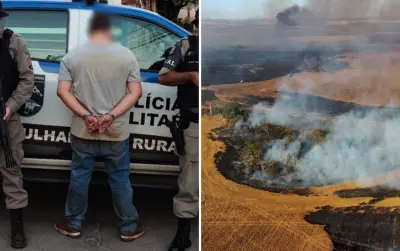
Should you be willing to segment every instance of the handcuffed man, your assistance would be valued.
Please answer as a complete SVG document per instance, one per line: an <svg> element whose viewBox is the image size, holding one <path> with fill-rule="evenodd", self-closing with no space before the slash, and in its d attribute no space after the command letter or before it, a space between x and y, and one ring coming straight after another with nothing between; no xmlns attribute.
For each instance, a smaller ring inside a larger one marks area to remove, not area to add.
<svg viewBox="0 0 400 251"><path fill-rule="evenodd" d="M140 68L133 53L128 49L112 42L111 37L111 21L107 15L96 12L90 20L89 31L89 42L84 45L69 52L61 61L58 89L58 94L67 107L71 109L73 113L71 132L72 162L70 184L65 209L66 221L55 225L57 231L69 237L81 237L81 231L87 208L88 190L96 157L102 157L108 172L108 180L112 191L114 211L120 220L119 229L121 241L132 241L144 235L144 230L138 223L138 213L132 202L132 189L130 181L130 154L129 137L130 133L128 119L129 111L142 95Z"/></svg>

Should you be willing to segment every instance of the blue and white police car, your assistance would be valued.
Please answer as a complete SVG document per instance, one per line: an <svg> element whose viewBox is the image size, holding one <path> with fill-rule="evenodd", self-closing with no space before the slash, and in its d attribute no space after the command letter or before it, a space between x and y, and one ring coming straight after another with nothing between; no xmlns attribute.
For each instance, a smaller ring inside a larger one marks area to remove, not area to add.
<svg viewBox="0 0 400 251"><path fill-rule="evenodd" d="M169 130L165 125L167 120L176 118L178 111L176 103L176 89L158 84L158 73L162 64L164 52L175 44L180 38L188 36L189 32L154 12L128 6L99 3L89 5L85 2L69 1L3 0L3 7L10 15L5 20L6 27L23 36L31 54L35 77L35 88L31 99L19 110L25 130L26 138L24 142L25 156L23 166L23 172L26 179L45 181L57 181L68 180L71 155L69 143L69 134L72 115L56 94L58 81L59 61L69 50L86 42L88 21L95 10L109 13L112 18L114 40L133 51L141 68L143 96L130 112L129 121L131 128L130 142L131 148L131 161L133 185L168 187L174 183L179 170L177 157L173 154L174 146ZM97 171L92 176L102 176L102 163L99 159Z"/></svg>

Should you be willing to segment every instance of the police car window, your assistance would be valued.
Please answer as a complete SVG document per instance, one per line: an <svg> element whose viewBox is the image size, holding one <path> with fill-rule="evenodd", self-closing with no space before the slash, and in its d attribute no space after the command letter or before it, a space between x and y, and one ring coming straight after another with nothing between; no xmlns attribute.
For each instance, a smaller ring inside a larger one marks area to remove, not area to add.
<svg viewBox="0 0 400 251"><path fill-rule="evenodd" d="M5 20L5 25L16 33L20 34L25 40L28 46L32 58L58 61L66 54L67 48L67 33L68 13L65 11L39 11L12 10L8 11L10 15Z"/></svg>
<svg viewBox="0 0 400 251"><path fill-rule="evenodd" d="M127 17L116 16L112 17L113 29L113 36L115 41L128 48L134 53L141 68L142 69L159 71L161 68L163 60L162 56L167 49L172 47L179 39L179 37L171 32L155 24L145 21Z"/></svg>

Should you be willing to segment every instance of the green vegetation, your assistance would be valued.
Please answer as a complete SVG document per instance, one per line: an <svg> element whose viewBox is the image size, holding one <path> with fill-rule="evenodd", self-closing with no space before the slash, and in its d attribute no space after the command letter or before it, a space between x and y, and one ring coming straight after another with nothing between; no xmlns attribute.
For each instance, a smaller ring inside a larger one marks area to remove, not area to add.
<svg viewBox="0 0 400 251"><path fill-rule="evenodd" d="M248 142L240 149L239 154L241 162L247 167L254 170L259 169L260 164L263 158L263 150L261 144L256 142Z"/></svg>
<svg viewBox="0 0 400 251"><path fill-rule="evenodd" d="M223 107L220 111L221 114L227 119L235 123L241 120L246 121L247 121L250 115L250 113L249 109L245 106L235 102L232 102Z"/></svg>
<svg viewBox="0 0 400 251"><path fill-rule="evenodd" d="M202 102L203 104L207 102L211 102L217 100L218 100L217 96L216 96L214 91L208 90L202 90L202 96L201 94L202 98L201 96Z"/></svg>
<svg viewBox="0 0 400 251"><path fill-rule="evenodd" d="M297 172L300 167L300 159L317 144L321 144L325 139L329 132L324 130L318 129L307 130L299 132L295 129L267 123L264 123L254 128L241 128L232 138L236 139L230 142L236 146L237 152L237 159L242 165L239 169L235 171L236 176L244 175L244 179L248 179L254 172L259 171L268 176L284 176L288 174ZM280 158L276 160L266 159L264 157L267 153L264 147L270 142L280 140L281 146L280 150L281 154ZM240 114L241 105L234 104L224 108L222 112L226 118L233 114ZM295 142L300 142L300 149L295 151L291 150L290 145ZM238 137L242 137L242 141L238 140Z"/></svg>

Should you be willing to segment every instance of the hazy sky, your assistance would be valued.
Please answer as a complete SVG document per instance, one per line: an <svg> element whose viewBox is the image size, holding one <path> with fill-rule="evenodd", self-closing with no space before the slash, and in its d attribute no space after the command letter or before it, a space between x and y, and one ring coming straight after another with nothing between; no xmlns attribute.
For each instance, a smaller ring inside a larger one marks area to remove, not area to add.
<svg viewBox="0 0 400 251"><path fill-rule="evenodd" d="M280 2L289 2L287 6L289 6L296 3L300 5L304 4L307 0L289 0L284 1L280 0L201 0L202 8L202 17L205 19L239 19L254 18L263 17L265 12L264 9L266 5L275 3Z"/></svg>
<svg viewBox="0 0 400 251"><path fill-rule="evenodd" d="M400 10L400 0L202 0L202 17L205 19L236 19L259 18L275 18L276 14L280 11L295 4L302 6L305 6L313 12L320 11L321 15L328 15L336 17L340 15L345 16L366 16L375 17L381 15L393 15L397 17Z"/></svg>

